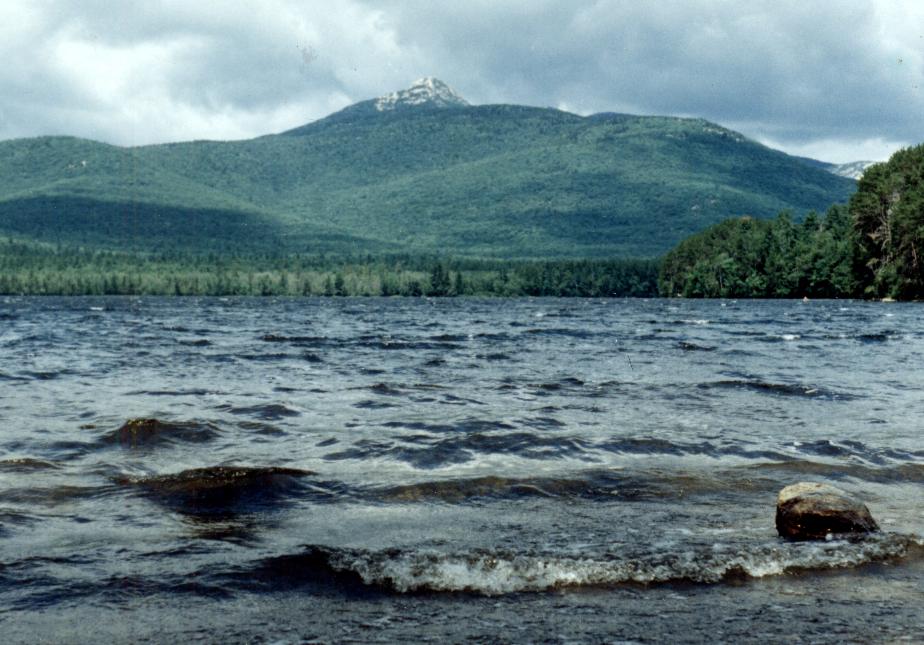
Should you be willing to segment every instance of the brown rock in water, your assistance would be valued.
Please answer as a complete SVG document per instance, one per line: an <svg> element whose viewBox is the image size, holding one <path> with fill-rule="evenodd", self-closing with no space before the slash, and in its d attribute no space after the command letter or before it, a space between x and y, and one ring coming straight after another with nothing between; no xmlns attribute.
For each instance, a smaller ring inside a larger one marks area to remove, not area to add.
<svg viewBox="0 0 924 645"><path fill-rule="evenodd" d="M304 470L280 467L256 467L216 466L183 471L175 474L138 478L116 478L116 483L138 487L147 495L165 504L192 511L225 509L230 510L236 507L270 503L283 496L297 492L299 479L315 474Z"/></svg>
<svg viewBox="0 0 924 645"><path fill-rule="evenodd" d="M776 527L780 536L792 540L824 540L829 535L868 533L878 531L879 527L864 504L838 488L826 484L802 482L784 488L778 495L776 518Z"/></svg>

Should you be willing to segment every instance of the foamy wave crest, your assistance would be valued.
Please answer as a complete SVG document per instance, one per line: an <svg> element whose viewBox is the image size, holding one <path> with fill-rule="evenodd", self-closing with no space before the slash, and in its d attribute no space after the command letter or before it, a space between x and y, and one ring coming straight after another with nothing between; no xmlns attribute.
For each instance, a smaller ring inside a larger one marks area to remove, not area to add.
<svg viewBox="0 0 924 645"><path fill-rule="evenodd" d="M836 541L821 543L773 543L744 553L712 549L671 554L656 554L638 559L624 559L617 555L589 558L480 552L465 554L448 554L391 550L382 552L315 548L326 553L328 565L336 572L357 574L365 584L405 592L435 591L476 593L488 595L543 591L566 587L603 586L681 582L713 584L729 580L770 576L793 572L857 567L873 562L924 556L924 542L919 537L895 534L884 534L856 542Z"/></svg>

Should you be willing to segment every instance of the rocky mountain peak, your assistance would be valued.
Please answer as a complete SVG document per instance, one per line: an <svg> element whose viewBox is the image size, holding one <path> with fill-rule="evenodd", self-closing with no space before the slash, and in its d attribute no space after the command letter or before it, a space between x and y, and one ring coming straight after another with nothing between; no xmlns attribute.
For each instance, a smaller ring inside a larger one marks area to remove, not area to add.
<svg viewBox="0 0 924 645"><path fill-rule="evenodd" d="M878 162L870 161L856 161L852 162L832 165L829 170L835 174L840 176L858 180L862 177L866 169Z"/></svg>
<svg viewBox="0 0 924 645"><path fill-rule="evenodd" d="M381 97L375 100L375 109L381 112L417 106L448 107L461 107L466 106L470 104L445 83L433 77L425 77L416 81L408 88Z"/></svg>

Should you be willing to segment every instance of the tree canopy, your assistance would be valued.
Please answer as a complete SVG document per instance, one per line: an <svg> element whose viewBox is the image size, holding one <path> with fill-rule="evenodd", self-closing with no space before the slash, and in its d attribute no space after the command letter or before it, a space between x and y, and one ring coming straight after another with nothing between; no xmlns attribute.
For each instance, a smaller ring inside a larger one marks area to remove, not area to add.
<svg viewBox="0 0 924 645"><path fill-rule="evenodd" d="M924 144L899 151L886 163L870 167L859 181L857 193L850 199L850 212L853 219L861 261L860 275L867 296L918 299L924 297Z"/></svg>
<svg viewBox="0 0 924 645"><path fill-rule="evenodd" d="M887 163L871 166L864 174L848 206L833 205L823 217L811 211L801 223L796 223L789 212L783 212L774 220L768 221L745 217L724 221L686 239L665 256L660 272L659 287L662 295L693 297L855 297L916 299L924 297L924 145L898 151Z"/></svg>
<svg viewBox="0 0 924 645"><path fill-rule="evenodd" d="M832 206L824 217L812 212L800 223L795 223L788 212L783 212L774 220L768 221L745 217L725 221L685 240L665 257L660 271L660 291L664 296L781 298L794 297L845 297L857 294L857 284L854 274L855 253L849 217L845 206Z"/></svg>

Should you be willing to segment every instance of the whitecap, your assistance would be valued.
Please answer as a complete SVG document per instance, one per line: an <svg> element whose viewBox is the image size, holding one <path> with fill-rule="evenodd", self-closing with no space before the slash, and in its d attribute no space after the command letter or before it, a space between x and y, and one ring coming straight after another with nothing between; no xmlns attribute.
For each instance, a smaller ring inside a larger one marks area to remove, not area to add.
<svg viewBox="0 0 924 645"><path fill-rule="evenodd" d="M371 552L334 550L330 552L330 566L337 570L355 572L366 584L386 587L402 593L424 591L471 592L494 596L512 593L544 591L563 587L686 582L713 584L732 578L759 578L803 570L825 570L855 567L873 562L908 557L913 552L919 554L924 543L920 537L890 533L877 535L855 542L837 539L825 542L807 543L774 542L755 545L748 549L736 548L688 550L677 553L657 553L647 557L629 558L617 554L589 557L576 557L478 552L466 554L404 551Z"/></svg>

